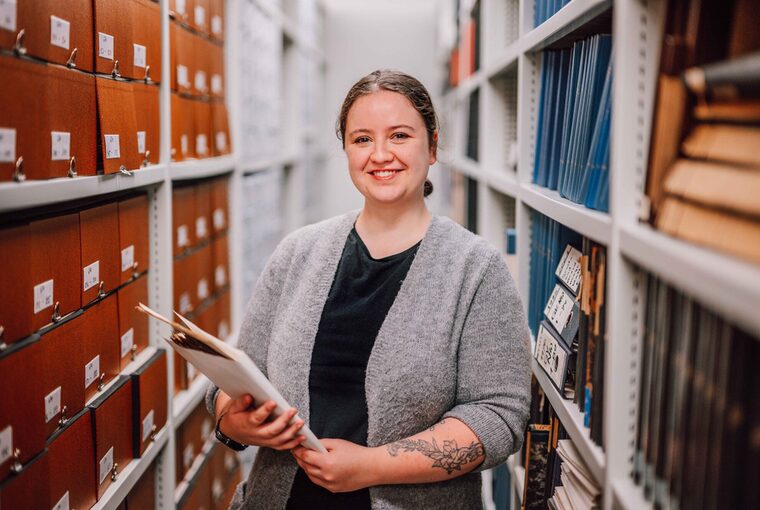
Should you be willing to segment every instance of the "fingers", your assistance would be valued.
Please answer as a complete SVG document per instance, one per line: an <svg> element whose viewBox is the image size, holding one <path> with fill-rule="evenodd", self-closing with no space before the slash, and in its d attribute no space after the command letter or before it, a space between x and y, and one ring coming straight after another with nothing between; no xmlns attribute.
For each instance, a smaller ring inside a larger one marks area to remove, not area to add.
<svg viewBox="0 0 760 510"><path fill-rule="evenodd" d="M277 439L289 440L293 438L298 430L303 426L304 422L298 419L292 426L288 427L288 423L294 418L297 412L295 408L292 408L281 415L261 429L261 433L264 437L272 439L279 438ZM283 435L282 439L277 437Z"/></svg>
<svg viewBox="0 0 760 510"><path fill-rule="evenodd" d="M276 408L276 404L272 401L268 401L263 404L250 413L249 417L249 421L252 425L257 427L263 424L274 410Z"/></svg>
<svg viewBox="0 0 760 510"><path fill-rule="evenodd" d="M229 412L234 413L244 412L250 407L253 402L253 398L249 395L245 395L237 399L232 400L230 407Z"/></svg>
<svg viewBox="0 0 760 510"><path fill-rule="evenodd" d="M274 449L282 451L291 450L299 446L306 439L305 436L298 436L293 439L284 443L283 443L278 446L274 447Z"/></svg>

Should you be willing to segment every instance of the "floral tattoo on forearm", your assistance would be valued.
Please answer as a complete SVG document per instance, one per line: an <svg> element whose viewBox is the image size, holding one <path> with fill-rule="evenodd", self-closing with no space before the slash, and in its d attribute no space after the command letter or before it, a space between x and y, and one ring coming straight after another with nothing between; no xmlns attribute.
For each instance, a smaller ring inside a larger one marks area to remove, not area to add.
<svg viewBox="0 0 760 510"><path fill-rule="evenodd" d="M439 447L434 437L431 442L423 440L403 439L390 444L386 447L390 456L396 457L401 452L419 452L434 460L432 468L442 468L450 475L455 471L461 471L463 466L478 459L484 455L484 449L481 443L474 441L467 447L459 448L455 440L444 440L443 444L443 448Z"/></svg>

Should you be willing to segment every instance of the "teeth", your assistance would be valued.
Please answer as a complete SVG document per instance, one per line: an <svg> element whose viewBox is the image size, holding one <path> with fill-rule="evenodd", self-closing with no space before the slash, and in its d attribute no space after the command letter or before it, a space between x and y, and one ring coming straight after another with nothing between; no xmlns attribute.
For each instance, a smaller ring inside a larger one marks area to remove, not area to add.
<svg viewBox="0 0 760 510"><path fill-rule="evenodd" d="M374 174L379 177L388 177L392 175L393 175L394 171L378 171L374 172Z"/></svg>

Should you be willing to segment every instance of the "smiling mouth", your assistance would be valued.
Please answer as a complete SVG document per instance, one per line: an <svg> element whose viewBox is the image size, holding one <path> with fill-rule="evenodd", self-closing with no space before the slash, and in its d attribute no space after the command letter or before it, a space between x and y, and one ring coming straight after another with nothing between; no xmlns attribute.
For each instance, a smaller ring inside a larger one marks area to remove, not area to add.
<svg viewBox="0 0 760 510"><path fill-rule="evenodd" d="M392 169L390 170L377 170L369 172L372 176L378 179L387 179L391 178L403 170Z"/></svg>

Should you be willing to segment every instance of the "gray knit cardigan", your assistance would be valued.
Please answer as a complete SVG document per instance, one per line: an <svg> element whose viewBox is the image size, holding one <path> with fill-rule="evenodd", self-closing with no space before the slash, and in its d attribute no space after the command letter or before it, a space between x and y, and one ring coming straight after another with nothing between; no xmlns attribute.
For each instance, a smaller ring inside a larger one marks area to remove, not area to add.
<svg viewBox="0 0 760 510"><path fill-rule="evenodd" d="M476 471L445 482L370 487L372 509L482 508L480 471L501 463L521 446L528 415L530 395L530 363L529 334L523 307L511 276L499 252L483 240L445 217L434 216L406 277L378 333L366 370L366 397L368 412L368 447L383 445L421 432L446 417L457 418L469 426L484 445L485 459ZM309 416L309 375L312 350L320 319L346 240L359 212L355 211L295 231L280 243L257 283L240 329L239 344L306 421ZM298 466L290 453L260 448L248 480L239 486L231 508L276 509L285 507ZM211 386L207 394L207 406L213 415L217 389Z"/></svg>

